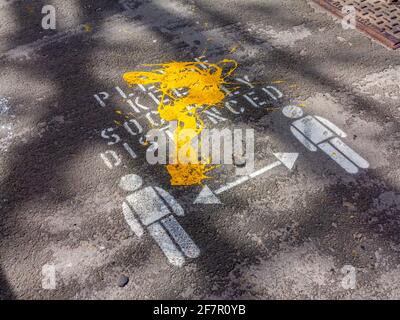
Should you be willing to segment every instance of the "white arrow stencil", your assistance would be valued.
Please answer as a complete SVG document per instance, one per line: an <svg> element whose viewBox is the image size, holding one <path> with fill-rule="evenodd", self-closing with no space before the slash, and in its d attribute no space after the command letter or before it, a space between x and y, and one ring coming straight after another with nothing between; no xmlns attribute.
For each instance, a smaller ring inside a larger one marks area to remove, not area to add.
<svg viewBox="0 0 400 320"><path fill-rule="evenodd" d="M237 186L251 179L263 174L276 167L282 164L286 166L290 170L292 169L298 157L299 153L274 153L274 155L278 160L273 163L250 174L242 177L235 181L222 186L213 192L206 184L205 186L196 198L193 203L196 204L202 203L203 204L220 204L220 201L216 195L220 194Z"/></svg>
<svg viewBox="0 0 400 320"><path fill-rule="evenodd" d="M207 185L206 184L194 201L194 204L200 203L205 204L219 204L221 203L217 196L215 195Z"/></svg>

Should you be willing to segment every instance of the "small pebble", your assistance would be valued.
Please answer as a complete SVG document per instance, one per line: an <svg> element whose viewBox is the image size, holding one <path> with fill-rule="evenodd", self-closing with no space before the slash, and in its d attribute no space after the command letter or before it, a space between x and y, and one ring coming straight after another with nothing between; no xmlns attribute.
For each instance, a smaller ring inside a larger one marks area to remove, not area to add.
<svg viewBox="0 0 400 320"><path fill-rule="evenodd" d="M129 281L129 278L127 276L124 275L120 276L120 277L118 281L118 286L122 288L122 287L126 286Z"/></svg>

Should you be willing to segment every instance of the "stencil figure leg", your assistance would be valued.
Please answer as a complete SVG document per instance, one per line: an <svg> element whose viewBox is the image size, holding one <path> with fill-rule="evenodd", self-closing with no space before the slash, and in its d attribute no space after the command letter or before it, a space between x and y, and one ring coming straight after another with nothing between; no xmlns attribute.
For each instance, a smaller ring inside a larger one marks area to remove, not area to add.
<svg viewBox="0 0 400 320"><path fill-rule="evenodd" d="M180 267L184 264L185 260L183 255L173 242L169 236L160 223L156 222L148 226L148 230L151 235L157 243L167 258L169 262L173 265Z"/></svg>
<svg viewBox="0 0 400 320"><path fill-rule="evenodd" d="M351 174L355 174L358 172L358 168L349 160L344 156L343 156L341 152L335 148L329 143L325 142L318 145L321 150L325 153L338 164L347 172Z"/></svg>
<svg viewBox="0 0 400 320"><path fill-rule="evenodd" d="M200 251L196 244L193 241L178 222L172 215L161 221L163 225L168 231L187 257L191 258L195 258L200 255Z"/></svg>
<svg viewBox="0 0 400 320"><path fill-rule="evenodd" d="M355 164L359 167L365 169L369 167L369 163L352 149L348 146L341 140L337 138L334 138L330 140L330 141L335 148L336 148L348 158Z"/></svg>

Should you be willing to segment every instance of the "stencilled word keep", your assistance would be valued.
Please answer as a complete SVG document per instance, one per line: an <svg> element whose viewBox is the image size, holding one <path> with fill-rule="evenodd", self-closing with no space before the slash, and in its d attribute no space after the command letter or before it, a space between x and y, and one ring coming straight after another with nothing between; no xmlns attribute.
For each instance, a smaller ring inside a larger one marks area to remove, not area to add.
<svg viewBox="0 0 400 320"><path fill-rule="evenodd" d="M342 279L341 284L342 288L346 290L353 289L357 288L356 287L356 268L351 265L346 265L342 267L341 272L344 276Z"/></svg>
<svg viewBox="0 0 400 320"><path fill-rule="evenodd" d="M55 30L56 28L56 10L54 6L50 5L46 5L42 7L42 14L44 14L46 15L42 18L41 25L43 29L48 30L48 29Z"/></svg>
<svg viewBox="0 0 400 320"><path fill-rule="evenodd" d="M343 18L341 22L343 28L347 30L348 29L356 29L356 10L354 6L350 5L345 5L347 6L343 6L342 10Z"/></svg>

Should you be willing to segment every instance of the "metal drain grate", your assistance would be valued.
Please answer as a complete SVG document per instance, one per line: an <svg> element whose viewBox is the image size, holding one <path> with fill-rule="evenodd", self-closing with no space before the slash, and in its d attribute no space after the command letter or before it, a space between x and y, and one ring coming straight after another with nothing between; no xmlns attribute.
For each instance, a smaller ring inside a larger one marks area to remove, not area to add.
<svg viewBox="0 0 400 320"><path fill-rule="evenodd" d="M392 49L396 49L400 47L400 0L319 0L311 0L335 15L342 18L346 15L342 12L343 6L354 6L356 13L356 28L372 37Z"/></svg>

